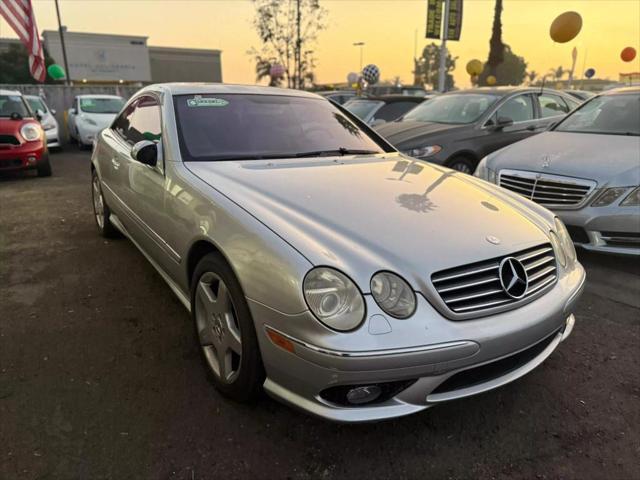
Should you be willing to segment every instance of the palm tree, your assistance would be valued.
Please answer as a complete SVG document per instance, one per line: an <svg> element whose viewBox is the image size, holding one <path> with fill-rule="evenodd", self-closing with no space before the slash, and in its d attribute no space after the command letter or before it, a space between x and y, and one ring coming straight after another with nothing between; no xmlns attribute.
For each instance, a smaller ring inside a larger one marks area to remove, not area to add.
<svg viewBox="0 0 640 480"><path fill-rule="evenodd" d="M532 70L526 74L527 77L530 85L532 85L538 76L538 74L537 72Z"/></svg>
<svg viewBox="0 0 640 480"><path fill-rule="evenodd" d="M563 66L559 66L556 68L551 68L549 72L553 77L556 82L562 79L562 77L569 72L562 67Z"/></svg>
<svg viewBox="0 0 640 480"><path fill-rule="evenodd" d="M280 86L281 78L275 78L271 77L271 66L275 63L275 59L267 59L256 55L256 64L255 68L256 76L256 80L259 81L264 78L269 77L269 86Z"/></svg>

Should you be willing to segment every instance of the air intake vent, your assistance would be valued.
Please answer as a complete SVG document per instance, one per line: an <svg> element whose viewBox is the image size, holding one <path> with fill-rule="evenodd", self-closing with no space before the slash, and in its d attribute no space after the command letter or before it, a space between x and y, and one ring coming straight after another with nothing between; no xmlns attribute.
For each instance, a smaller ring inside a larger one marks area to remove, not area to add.
<svg viewBox="0 0 640 480"><path fill-rule="evenodd" d="M448 308L455 313L464 314L486 311L495 308L507 306L531 297L550 288L556 282L556 262L553 250L550 244L545 244L509 255L446 270L433 274L431 279L434 286ZM521 279L526 281L526 289L522 285L522 291L511 290L511 294L507 292L510 283L513 278L511 264L501 267L509 257L518 261L513 264L524 267L517 277L526 277ZM500 274L501 269L505 272L503 276L510 277L501 281Z"/></svg>

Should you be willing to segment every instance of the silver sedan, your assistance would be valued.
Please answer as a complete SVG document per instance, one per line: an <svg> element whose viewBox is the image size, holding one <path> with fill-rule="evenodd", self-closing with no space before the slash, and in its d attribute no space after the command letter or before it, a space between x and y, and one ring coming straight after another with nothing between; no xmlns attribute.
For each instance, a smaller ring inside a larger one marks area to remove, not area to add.
<svg viewBox="0 0 640 480"><path fill-rule="evenodd" d="M640 255L640 86L609 91L587 101L549 131L503 148L482 160L476 171L477 176L520 194L554 211L565 223L575 243L584 249L617 254Z"/></svg>
<svg viewBox="0 0 640 480"><path fill-rule="evenodd" d="M403 156L348 112L315 94L272 88L223 85L166 84L148 86L132 97L110 127L99 134L92 158L93 207L98 230L107 237L122 232L139 248L190 312L206 370L219 391L234 399L247 401L263 389L275 398L310 413L335 421L360 422L402 416L447 401L487 391L519 378L541 364L571 332L575 320L572 313L586 277L563 223L547 210L519 196L469 176Z"/></svg>

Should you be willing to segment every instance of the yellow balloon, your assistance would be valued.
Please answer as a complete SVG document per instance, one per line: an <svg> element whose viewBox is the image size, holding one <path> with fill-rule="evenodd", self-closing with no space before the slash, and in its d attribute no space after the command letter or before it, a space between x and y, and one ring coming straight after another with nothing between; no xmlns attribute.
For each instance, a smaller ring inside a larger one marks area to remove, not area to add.
<svg viewBox="0 0 640 480"><path fill-rule="evenodd" d="M550 27L550 36L554 42L565 43L574 39L582 29L582 18L579 13L572 11L567 11L555 18Z"/></svg>
<svg viewBox="0 0 640 480"><path fill-rule="evenodd" d="M491 86L496 84L497 80L495 76L491 75L489 75L486 79L486 83Z"/></svg>
<svg viewBox="0 0 640 480"><path fill-rule="evenodd" d="M466 68L467 73L472 76L477 75L481 73L483 69L483 65L481 61L476 59L472 59L467 63Z"/></svg>

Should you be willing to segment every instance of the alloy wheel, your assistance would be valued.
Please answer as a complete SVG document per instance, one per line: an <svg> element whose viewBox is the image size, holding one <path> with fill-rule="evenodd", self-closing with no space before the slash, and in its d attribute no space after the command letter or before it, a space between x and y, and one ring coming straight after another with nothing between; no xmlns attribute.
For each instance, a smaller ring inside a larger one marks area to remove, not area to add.
<svg viewBox="0 0 640 480"><path fill-rule="evenodd" d="M212 272L207 272L200 277L195 294L195 312L196 324L199 340L207 362L214 375L222 382L229 384L235 380L239 374L242 354L242 337L236 313L227 285L218 275Z"/></svg>
<svg viewBox="0 0 640 480"><path fill-rule="evenodd" d="M98 176L94 173L92 181L92 194L94 213L97 223L100 229L104 228L104 202L101 189L100 182Z"/></svg>

